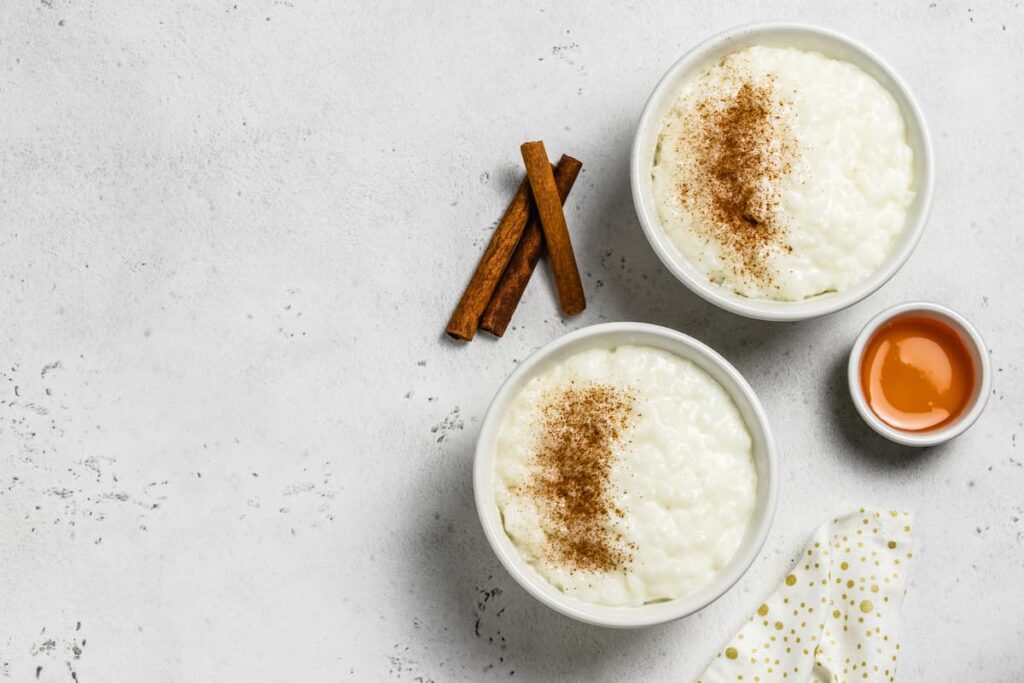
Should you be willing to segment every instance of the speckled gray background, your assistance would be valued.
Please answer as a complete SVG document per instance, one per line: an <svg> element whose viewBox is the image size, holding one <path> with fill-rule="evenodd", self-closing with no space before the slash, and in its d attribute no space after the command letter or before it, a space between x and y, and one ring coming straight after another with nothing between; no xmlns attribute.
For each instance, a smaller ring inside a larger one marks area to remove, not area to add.
<svg viewBox="0 0 1024 683"><path fill-rule="evenodd" d="M495 3L176 2L9 0L0 7L0 678L15 681L290 681L689 680L774 585L819 521L862 503L916 509L919 541L906 608L900 681L1024 680L1024 449L1021 219L1024 15L1017 3L911 2L747 2ZM709 343L737 365L763 397L781 448L781 504L764 553L734 590L696 617L650 630L618 632L578 625L539 605L513 584L488 549L475 516L469 475L475 434L491 395L520 359L563 332L604 320L638 320L672 326ZM722 314L689 294L658 263L634 219L627 179L627 150L643 101L665 68L695 42L730 25L769 18L824 23L865 41L901 72L919 97L934 135L939 173L929 230L907 266L879 293L849 311L805 324L771 325ZM990 345L997 374L989 409L970 432L953 444L913 454L875 438L851 411L843 380L844 355L863 322L886 305L919 297L946 303L973 319ZM518 143L534 137L586 163L567 210L591 306L576 320L559 319L546 272L532 284L506 338L459 346L440 331L519 175Z"/></svg>

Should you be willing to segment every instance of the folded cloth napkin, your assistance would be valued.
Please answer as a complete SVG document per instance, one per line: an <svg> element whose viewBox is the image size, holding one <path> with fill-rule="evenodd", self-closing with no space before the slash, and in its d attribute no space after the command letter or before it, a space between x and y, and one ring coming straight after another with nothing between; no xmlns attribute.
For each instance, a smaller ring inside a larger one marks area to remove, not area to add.
<svg viewBox="0 0 1024 683"><path fill-rule="evenodd" d="M897 657L899 614L906 588L911 549L912 516L908 512L862 510L857 513L835 519L821 526L781 585L757 610L740 632L725 646L699 678L697 683L770 683L852 683L894 681Z"/></svg>

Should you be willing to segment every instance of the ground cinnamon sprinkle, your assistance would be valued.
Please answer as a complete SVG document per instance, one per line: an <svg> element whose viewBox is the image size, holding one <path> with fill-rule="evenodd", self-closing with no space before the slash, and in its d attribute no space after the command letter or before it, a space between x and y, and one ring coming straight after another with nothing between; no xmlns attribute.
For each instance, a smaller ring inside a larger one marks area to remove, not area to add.
<svg viewBox="0 0 1024 683"><path fill-rule="evenodd" d="M545 395L541 409L539 431L532 474L525 487L527 493L535 498L542 513L547 519L549 560L573 570L608 572L625 566L631 558L628 548L611 526L612 516L622 516L623 512L615 507L610 476L614 458L613 446L620 440L633 412L634 394L629 390L609 385L572 383L565 388Z"/></svg>
<svg viewBox="0 0 1024 683"><path fill-rule="evenodd" d="M785 243L785 227L778 214L781 199L780 180L790 172L795 149L789 129L779 111L784 104L775 93L771 78L756 78L742 73L738 65L727 65L729 76L739 83L727 91L710 95L698 103L688 126L692 132L692 139L681 141L693 156L692 176L681 181L679 189L683 205L703 219L698 221L712 238L734 255L738 272L769 286L773 276L767 260L773 249L791 250Z"/></svg>

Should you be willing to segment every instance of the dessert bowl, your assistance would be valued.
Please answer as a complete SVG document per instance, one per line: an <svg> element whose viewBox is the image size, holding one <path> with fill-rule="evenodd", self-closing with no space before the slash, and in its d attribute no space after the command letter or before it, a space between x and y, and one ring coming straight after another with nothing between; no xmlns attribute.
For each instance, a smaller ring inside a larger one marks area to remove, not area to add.
<svg viewBox="0 0 1024 683"><path fill-rule="evenodd" d="M923 233L931 203L933 187L933 156L929 134L922 114L910 91L896 73L871 51L852 39L827 29L802 24L770 23L737 27L714 36L689 51L666 72L653 91L640 117L631 154L631 184L635 209L645 235L663 264L690 290L720 308L748 317L772 321L792 321L812 318L835 312L862 300L886 283L908 259ZM907 210L903 229L884 261L870 276L849 288L796 301L782 301L748 298L712 282L683 255L662 228L652 180L652 171L663 118L673 107L680 87L688 78L732 53L752 46L785 47L818 52L826 57L850 63L872 77L892 95L904 121L906 141L913 153L913 200Z"/></svg>
<svg viewBox="0 0 1024 683"><path fill-rule="evenodd" d="M608 323L588 327L566 335L541 348L520 364L504 383L491 403L481 427L474 460L474 492L478 514L487 539L503 566L524 589L543 603L561 613L583 622L607 627L636 628L671 621L694 613L717 599L739 580L760 552L771 524L776 504L778 477L774 439L765 413L753 390L734 367L709 347L684 334L664 327L639 323ZM587 350L616 348L625 345L642 345L668 352L690 361L720 384L736 406L750 434L757 482L752 515L742 540L731 560L707 583L693 593L677 599L634 606L616 607L586 602L563 592L550 583L525 560L507 534L495 496L495 474L498 438L503 418L512 400L527 382L545 370L573 355Z"/></svg>
<svg viewBox="0 0 1024 683"><path fill-rule="evenodd" d="M921 447L933 446L952 439L966 431L978 418L984 410L991 392L991 363L987 347L977 330L963 317L945 306L924 302L909 302L885 309L869 321L858 336L850 353L848 364L848 384L851 398L860 416L874 431L893 442L908 446ZM896 428L882 420L870 407L861 380L861 369L866 347L877 331L887 323L903 316L914 316L932 319L944 325L957 335L970 357L973 374L973 388L964 408L954 420L940 427L925 431L909 431Z"/></svg>

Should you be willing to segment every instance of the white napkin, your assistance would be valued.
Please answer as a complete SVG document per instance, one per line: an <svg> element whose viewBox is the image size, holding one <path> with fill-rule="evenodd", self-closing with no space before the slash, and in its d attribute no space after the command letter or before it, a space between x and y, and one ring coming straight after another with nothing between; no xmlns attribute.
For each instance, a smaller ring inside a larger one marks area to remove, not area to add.
<svg viewBox="0 0 1024 683"><path fill-rule="evenodd" d="M899 615L906 589L911 552L912 517L908 512L862 510L857 513L833 520L819 528L790 573L769 599L761 605L740 632L725 646L699 678L697 683L770 683L850 683L894 681L897 657Z"/></svg>

